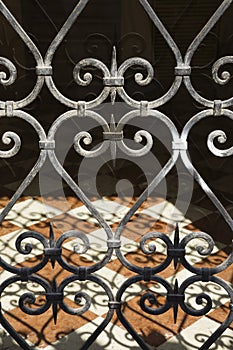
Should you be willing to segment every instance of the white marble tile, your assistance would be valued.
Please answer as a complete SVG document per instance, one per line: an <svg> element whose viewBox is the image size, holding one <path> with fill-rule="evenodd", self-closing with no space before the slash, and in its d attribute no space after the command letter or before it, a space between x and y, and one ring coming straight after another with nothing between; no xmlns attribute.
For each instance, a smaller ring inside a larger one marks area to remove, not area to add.
<svg viewBox="0 0 233 350"><path fill-rule="evenodd" d="M95 274L103 279L110 287L114 295L116 294L120 287L127 278L126 278L122 275L112 270L107 268L108 267L103 267L102 269L98 270ZM127 298L129 298L128 294L130 294L130 297L133 297L142 290L141 286L137 285L139 284L135 284L128 288L128 289L125 294L126 294Z"/></svg>
<svg viewBox="0 0 233 350"><path fill-rule="evenodd" d="M203 344L209 337L220 325L220 324L206 317L204 317L199 320L193 324L182 331L178 335L173 337L158 347L157 350L196 350L200 348ZM227 329L224 333L210 348L216 350L228 350L232 349L233 345L233 332L231 329Z"/></svg>
<svg viewBox="0 0 233 350"><path fill-rule="evenodd" d="M171 203L170 204L167 200L157 204L146 209L142 210L142 213L146 214L156 219L156 220L160 219L162 221L167 223L174 224L178 222L182 222L185 218L183 213L179 210Z"/></svg>
<svg viewBox="0 0 233 350"><path fill-rule="evenodd" d="M52 217L61 213L61 211L56 208L52 207L41 202L37 200L31 198L24 201L18 203L14 205L14 206L8 214L5 219L18 226L23 227L30 226L34 224Z"/></svg>
<svg viewBox="0 0 233 350"><path fill-rule="evenodd" d="M129 210L129 208L123 205L113 201L106 199L101 199L94 202L96 207L101 210L111 213L116 213L116 214L124 212Z"/></svg>
<svg viewBox="0 0 233 350"><path fill-rule="evenodd" d="M167 201L163 201L161 202L141 211L141 213L148 215L156 219L157 221L160 218L161 214L163 211L167 203Z"/></svg>
<svg viewBox="0 0 233 350"><path fill-rule="evenodd" d="M95 342L89 349L92 350L141 350L140 346L135 342L125 329L114 325L110 322L104 330L99 336ZM75 349L77 346L78 343L80 347L103 321L105 319L99 317L91 322L81 327L74 332L63 338L58 342L48 346L44 350L52 350Z"/></svg>
<svg viewBox="0 0 233 350"><path fill-rule="evenodd" d="M27 243L31 244L32 248L32 250L30 254L26 254L26 255L19 252L16 248L15 244L17 239L20 235L21 234L27 230L24 229L20 229L3 236L0 236L0 256L7 262L14 265L21 262L25 260L33 257L42 253L43 251L43 246L37 239L33 238L26 238L26 239L22 241L22 247L24 247L26 243Z"/></svg>
<svg viewBox="0 0 233 350"><path fill-rule="evenodd" d="M107 222L108 224L112 224L116 222L119 222L125 215L128 212L129 208L116 202L104 199L99 199L101 200L93 201L92 203L102 216ZM67 213L71 215L82 220L85 220L91 223L97 223L97 221L92 215L88 209L84 206L83 206L76 208L69 211Z"/></svg>

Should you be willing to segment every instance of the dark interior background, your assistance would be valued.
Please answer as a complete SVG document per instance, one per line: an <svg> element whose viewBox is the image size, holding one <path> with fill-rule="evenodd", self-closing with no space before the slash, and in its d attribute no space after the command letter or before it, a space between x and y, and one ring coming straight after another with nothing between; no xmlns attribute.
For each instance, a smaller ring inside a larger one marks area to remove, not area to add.
<svg viewBox="0 0 233 350"><path fill-rule="evenodd" d="M126 73L126 91L137 100L150 100L160 97L168 90L174 78L174 58L166 42L150 20L137 0L91 0L56 52L53 63L54 69L54 80L57 86L64 95L77 100L90 100L102 90L102 78L100 72L94 71L95 77L91 85L85 88L76 85L72 74L74 67L82 58L93 57L102 61L110 68L112 49L116 45L118 65L129 57L138 56L147 59L154 66L155 76L153 82L148 87L139 87L132 79L135 67ZM212 118L198 124L191 132L189 150L193 163L228 210L232 212L233 191L232 186L232 157L219 158L210 153L206 145L207 137L212 130L221 129L227 133L228 141L220 147L227 148L232 147L233 123L224 117ZM233 80L224 86L219 86L212 80L211 69L213 64L218 58L228 55L233 55L233 8L230 7L200 45L192 60L192 82L198 93L210 99L224 99L232 96ZM76 0L59 0L55 1L41 0L3 0L44 55L49 45L76 4ZM222 1L200 0L149 0L150 3L174 39L184 55L189 45ZM18 68L18 80L9 87L0 86L1 100L17 100L26 96L32 89L36 80L34 59L24 44L1 14L0 19L0 56L9 58ZM14 157L7 159L0 159L3 165L1 177L1 194L11 196L33 165L38 156L38 139L31 127L20 120L1 118L1 134L9 130L15 131L22 137L22 150ZM118 179L127 178L134 183L134 194L138 195L147 184L142 172L130 162L120 159L115 163L111 162L101 168L97 179L99 192L103 195L115 195L115 187ZM159 109L172 119L179 131L191 117L204 108L194 101L183 86L174 98ZM37 100L25 109L39 120L47 131L57 117L68 109L53 98L45 86ZM191 202L201 207L214 210L213 205L196 183ZM175 168L167 178L168 200L175 202L177 187L177 176ZM166 161L167 150L158 142L153 150L162 165ZM72 173L72 163L80 164L82 158L72 151L67 155L67 169ZM31 195L39 195L38 182L36 178L32 185L25 192ZM96 127L92 131L95 136L95 144L101 141L101 128ZM102 175L109 171L112 175L112 183L101 182ZM215 229L214 220L209 219L207 231ZM128 127L125 132L129 134L137 130ZM1 143L1 150L9 147ZM231 65L223 67L232 71ZM187 214L192 220L192 211Z"/></svg>

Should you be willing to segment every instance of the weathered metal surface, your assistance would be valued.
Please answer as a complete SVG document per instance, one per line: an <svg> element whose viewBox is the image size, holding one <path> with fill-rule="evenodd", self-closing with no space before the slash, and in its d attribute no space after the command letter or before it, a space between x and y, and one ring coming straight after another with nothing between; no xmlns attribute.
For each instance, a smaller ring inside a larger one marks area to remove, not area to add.
<svg viewBox="0 0 233 350"><path fill-rule="evenodd" d="M232 252L223 264L213 268L195 268L186 259L186 245L195 238L199 238L207 242L208 248L198 247L198 253L202 256L210 254L215 244L209 235L202 233L193 233L180 240L178 226L176 226L174 243L165 235L154 231L141 238L140 247L145 255L154 254L156 250L154 239L162 240L167 248L167 256L164 262L151 268L146 266L142 268L129 262L121 250L121 236L123 228L152 191L165 177L180 157L186 167L219 211L233 231L233 221L227 211L195 168L188 155L188 137L192 128L202 120L211 116L223 116L233 119L233 112L228 108L233 106L233 97L226 100L208 100L197 92L191 83L192 67L192 57L206 36L231 4L232 0L224 0L220 6L190 45L184 57L176 44L154 11L146 0L139 0L141 5L172 51L176 62L174 69L174 80L169 89L162 97L151 101L137 101L125 92L125 72L132 66L143 67L147 73L145 76L137 72L134 77L136 83L141 86L149 85L154 76L153 66L147 60L137 57L129 58L118 67L116 49L113 47L111 67L107 67L103 62L93 58L86 58L77 63L73 71L73 76L76 83L83 87L91 84L93 77L91 71L81 75L82 68L95 67L103 73L103 88L99 96L90 101L73 100L65 96L57 87L53 79L53 60L57 49L89 1L80 0L52 42L44 58L36 46L1 0L0 1L0 11L20 37L34 56L37 79L35 86L28 96L18 101L0 101L0 117L15 117L24 120L33 127L38 135L40 154L36 164L24 180L0 215L0 221L4 219L25 189L36 176L48 158L58 173L84 204L107 234L107 251L103 259L89 267L71 265L62 257L62 244L69 238L77 238L82 241L82 250L79 246L75 251L79 255L91 248L88 238L84 233L74 230L66 232L55 241L52 226L50 228L50 240L37 232L27 231L20 235L16 243L16 249L22 254L28 255L34 248L28 244L23 247L22 242L28 237L33 237L43 245L44 252L42 260L31 268L16 268L0 257L0 266L5 270L14 274L0 285L0 296L9 285L18 281L32 281L37 283L43 288L46 299L45 304L38 308L27 307L27 302L34 303L36 298L31 292L20 296L19 306L25 313L36 316L45 312L52 306L55 323L57 318L57 309L58 305L67 313L72 315L86 313L92 302L87 290L76 294L75 302L79 305L81 299L85 301L84 306L74 309L64 303L64 288L74 281L93 281L104 289L108 298L109 310L104 320L83 346L82 350L88 348L111 320L115 309L119 319L133 337L144 350L149 348L132 327L124 315L121 306L123 293L133 284L142 281L153 281L163 285L167 292L165 305L156 308L156 299L152 292L143 294L140 301L141 308L149 314L158 315L173 307L175 321L177 316L178 307L188 314L196 316L206 314L211 309L212 303L211 298L206 294L197 295L196 300L197 304L205 303L201 310L196 310L185 303L185 290L196 281L211 281L225 289L231 301L229 311L229 315L225 321L199 349L203 350L208 349L227 328L233 320L233 290L228 284L215 275L230 266L233 261ZM169 160L121 221L115 233L60 163L55 152L56 147L55 138L57 130L68 120L75 116L79 118L88 117L98 122L103 130L103 143L93 150L86 150L81 143L92 145L92 135L86 131L81 131L74 137L74 149L83 157L97 157L110 148L115 159L117 148L131 156L140 157L148 153L153 145L153 138L147 130L139 130L134 137L134 141L140 143L144 137L145 145L136 150L131 149L124 143L124 126L135 117L145 118L149 115L162 122L169 129L172 141L171 146L172 152ZM194 100L200 103L205 109L191 118L180 133L172 121L167 116L156 109L169 101L178 91L183 83ZM55 120L47 134L40 123L31 115L22 110L37 98L44 84L59 102L70 109ZM94 274L109 262L114 251L122 264L137 275L130 278L120 287L116 296L101 278ZM92 109L102 104L110 96L113 105L117 95L134 110L124 115L116 125L113 117L110 126L101 115ZM177 281L173 286L157 274L165 269L172 261L176 268L178 261L193 274L179 286ZM54 279L52 285L36 274L49 262L54 267L55 261L72 274L58 285ZM224 157L233 155L233 147L226 150L218 149L214 142L226 143L226 135L221 129L208 134L207 146L215 156ZM8 75L4 72L0 72L0 84L7 86L13 84L17 77L17 68L7 57L0 57L0 64L8 70ZM2 137L2 142L6 144L15 143L10 150L0 152L2 158L13 157L21 148L21 139L15 132L7 131ZM233 56L226 56L216 61L213 65L212 75L215 82L221 85L226 84L230 78L230 72L223 72L219 78L219 70L224 64L233 62ZM24 340L11 326L1 312L0 322L23 349L31 349Z"/></svg>

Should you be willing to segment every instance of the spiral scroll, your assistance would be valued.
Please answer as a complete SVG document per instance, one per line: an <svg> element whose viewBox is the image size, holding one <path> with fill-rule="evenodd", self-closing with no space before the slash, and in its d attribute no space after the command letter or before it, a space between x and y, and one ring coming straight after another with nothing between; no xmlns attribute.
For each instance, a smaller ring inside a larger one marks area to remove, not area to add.
<svg viewBox="0 0 233 350"><path fill-rule="evenodd" d="M0 57L0 65L3 66L8 69L9 73L9 77L7 79L7 75L5 72L1 71L0 74L0 84L2 84L4 86L8 86L13 84L17 78L17 71L15 66L9 59L2 57Z"/></svg>
<svg viewBox="0 0 233 350"><path fill-rule="evenodd" d="M196 310L194 305L189 305L183 301L180 305L184 312L193 316L202 316L208 313L212 308L213 303L212 302L211 297L207 294L205 293L201 293L195 297L195 301L197 305L202 306L202 308L198 310L197 308ZM201 281L201 279L199 276L195 276L185 280L180 287L179 293L184 295L186 291L186 290L191 284L192 286L194 282Z"/></svg>
<svg viewBox="0 0 233 350"><path fill-rule="evenodd" d="M9 150L5 151L1 151L0 149L0 158L8 158L12 157L18 153L21 147L21 140L19 136L14 132L10 131L6 132L5 132L2 137L2 142L7 145L8 145L13 141L14 143L13 147Z"/></svg>
<svg viewBox="0 0 233 350"><path fill-rule="evenodd" d="M134 66L139 66L146 70L147 74L145 78L142 73L137 73L134 75L136 83L141 86L145 86L149 84L152 80L154 76L154 70L151 64L146 60L142 58L138 57L128 58L125 62L121 63L123 64L119 67L118 72L118 76L119 76L123 77L127 69L128 69Z"/></svg>
<svg viewBox="0 0 233 350"><path fill-rule="evenodd" d="M219 157L227 157L233 155L233 146L227 149L218 149L214 144L214 140L217 139L219 143L223 144L224 143L227 141L227 137L224 131L220 130L216 130L212 132L211 132L208 137L207 142L208 147L211 152L215 155Z"/></svg>
<svg viewBox="0 0 233 350"><path fill-rule="evenodd" d="M68 306L64 301L64 300L61 301L60 305L63 310L67 313L68 313L72 315L80 315L86 312L90 308L91 304L91 298L86 292L80 291L75 294L74 301L77 305L80 305L84 300L84 305L76 308Z"/></svg>
<svg viewBox="0 0 233 350"><path fill-rule="evenodd" d="M122 139L122 141L118 143L119 148L125 153L131 156L138 157L144 156L145 155L149 153L153 145L153 139L151 135L148 131L144 130L138 130L134 136L134 140L136 143L140 143L143 141L143 137L146 141L146 144L141 149L137 149L135 150L128 147Z"/></svg>
<svg viewBox="0 0 233 350"><path fill-rule="evenodd" d="M19 306L22 311L27 314L32 315L39 315L44 313L48 310L51 305L48 301L46 302L40 307L35 308L33 307L28 306L27 304L30 304L35 305L36 301L36 297L34 294L30 293L27 292L20 296L19 302Z"/></svg>
<svg viewBox="0 0 233 350"><path fill-rule="evenodd" d="M110 77L110 73L108 69L105 64L100 61L96 59L91 58L87 58L82 60L74 67L73 74L74 79L76 83L82 86L88 86L91 82L93 78L92 74L90 72L86 72L83 76L83 79L81 76L81 70L85 68L90 67L98 69L103 73L104 77Z"/></svg>
<svg viewBox="0 0 233 350"><path fill-rule="evenodd" d="M108 148L108 144L106 143L104 143L94 150L86 150L82 147L81 142L82 140L85 145L90 145L92 142L92 137L89 132L83 131L79 133L74 137L74 148L79 155L86 157L96 157L100 155L105 152Z"/></svg>
<svg viewBox="0 0 233 350"><path fill-rule="evenodd" d="M214 64L212 68L212 72L213 78L216 83L220 85L224 85L228 83L232 77L232 76L229 71L224 71L221 73L221 77L219 77L219 70L223 65L228 64L232 64L233 62L233 56L226 56L217 60Z"/></svg>

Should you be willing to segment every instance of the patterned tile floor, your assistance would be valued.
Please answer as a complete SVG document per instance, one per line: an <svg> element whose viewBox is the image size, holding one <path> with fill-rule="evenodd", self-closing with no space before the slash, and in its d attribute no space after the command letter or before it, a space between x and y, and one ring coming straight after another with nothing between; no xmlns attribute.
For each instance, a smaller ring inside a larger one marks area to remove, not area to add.
<svg viewBox="0 0 233 350"><path fill-rule="evenodd" d="M88 237L91 243L91 248L86 252L80 255L73 253L77 240L68 240L63 246L63 256L70 262L74 264L89 266L103 258L107 250L106 243L106 235L103 229L98 226L97 222L80 202L71 196L66 199L70 210L64 212L64 203L63 198L47 198L46 203L40 198L23 197L16 204L5 220L0 231L0 244L1 256L10 263L19 266L31 266L40 260L42 248L35 242L33 251L28 255L23 255L15 250L15 240L25 229L40 232L48 238L49 230L48 222L53 221L55 238L59 237L63 232L74 229L84 232ZM145 282L130 286L124 295L124 314L134 328L142 337L151 349L166 350L198 349L207 338L226 318L229 300L224 290L210 282L202 284L197 283L188 289L186 297L189 303L194 304L196 294L205 291L213 298L213 308L208 314L202 317L187 316L183 311L179 310L176 324L173 323L173 313L171 309L164 314L157 316L147 314L140 309L139 298L147 290L151 290L156 293L158 302L164 302L163 289L156 284ZM79 349L88 337L103 320L108 309L106 296L102 288L89 281L87 282L74 282L67 288L65 298L67 304L72 306L75 293L81 290L86 290L92 299L92 304L88 311L81 316L70 316L59 309L57 323L54 324L51 308L42 316L32 316L24 314L18 307L18 301L21 295L29 290L37 294L36 305L43 305L43 297L40 293L41 289L34 283L16 283L7 289L1 300L5 315L8 320L19 333L38 348L42 348L46 350L65 349ZM145 256L139 248L139 241L144 234L151 231L158 231L172 237L174 233L175 222L179 222L181 238L192 231L199 231L196 223L212 213L206 209L196 211L197 215L192 223L172 204L157 197L148 199L142 207L127 224L122 234L122 251L129 261L139 266L153 266L164 260L166 252L164 245L158 242L156 254ZM100 335L90 349L95 350L104 349L108 350L139 349L138 344L134 341L114 315L113 319L107 327ZM105 198L99 199L94 199L93 203L114 230L133 202L128 199ZM211 256L204 258L197 254L194 242L188 247L188 259L191 263L201 267L211 267L225 260L229 252L228 242L224 239L224 235L220 234L215 237L215 246ZM123 267L114 254L111 261L103 268L95 273L107 283L115 294L122 283L135 274ZM50 281L55 277L58 283L71 273L64 270L56 263L54 270L49 263L38 274ZM173 284L176 277L180 283L191 274L178 264L176 271L172 265L159 274ZM221 337L214 349L231 349L233 345L233 327L230 327ZM0 328L0 349L14 349L18 348L4 330ZM232 266L218 275L229 283L233 282L233 269ZM4 281L11 273L0 270L0 282ZM7 198L1 198L0 203L2 208L7 204Z"/></svg>

